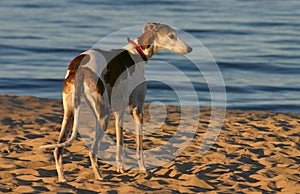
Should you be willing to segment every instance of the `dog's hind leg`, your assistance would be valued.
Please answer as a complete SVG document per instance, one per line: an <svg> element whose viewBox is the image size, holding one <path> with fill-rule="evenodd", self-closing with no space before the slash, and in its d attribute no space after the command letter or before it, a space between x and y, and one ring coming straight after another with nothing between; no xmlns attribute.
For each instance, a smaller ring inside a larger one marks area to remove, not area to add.
<svg viewBox="0 0 300 194"><path fill-rule="evenodd" d="M103 136L102 134L103 132L101 130L100 125L98 121L96 121L96 127L95 138L93 144L89 153L89 157L90 157L91 164L95 177L95 179L99 180L103 180L103 177L98 165L98 157L97 157L99 149L99 141L102 137Z"/></svg>
<svg viewBox="0 0 300 194"><path fill-rule="evenodd" d="M64 106L64 115L60 133L59 135L58 142L59 143L65 142L69 135L72 129L73 125L74 118L72 108L65 103ZM64 147L56 147L53 153L54 153L54 157L56 165L56 167L58 175L58 181L60 182L64 182L66 181L63 168L63 163L62 158L63 160L63 155Z"/></svg>
<svg viewBox="0 0 300 194"><path fill-rule="evenodd" d="M98 96L98 94L96 93L89 92L85 98L87 103L92 110L96 119L96 128L95 137L92 145L91 150L89 153L90 161L91 161L91 165L95 175L96 180L103 180L103 178L100 170L98 164L98 157L97 157L99 149L100 144L99 144L107 128L109 119L109 111L108 107L105 106L105 103L103 103L103 98L102 96ZM106 94L105 92L104 95Z"/></svg>

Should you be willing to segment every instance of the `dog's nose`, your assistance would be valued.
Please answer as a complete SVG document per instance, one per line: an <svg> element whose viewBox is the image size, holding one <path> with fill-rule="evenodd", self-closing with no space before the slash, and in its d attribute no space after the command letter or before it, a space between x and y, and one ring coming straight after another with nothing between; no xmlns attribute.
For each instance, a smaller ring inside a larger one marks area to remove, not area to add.
<svg viewBox="0 0 300 194"><path fill-rule="evenodd" d="M190 47L188 47L187 51L188 53L192 52L193 49Z"/></svg>

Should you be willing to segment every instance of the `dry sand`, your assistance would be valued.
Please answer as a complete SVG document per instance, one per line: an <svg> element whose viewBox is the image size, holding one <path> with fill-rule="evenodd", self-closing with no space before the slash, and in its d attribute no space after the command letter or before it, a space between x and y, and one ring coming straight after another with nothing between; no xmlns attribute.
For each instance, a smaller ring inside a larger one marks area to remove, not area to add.
<svg viewBox="0 0 300 194"><path fill-rule="evenodd" d="M116 174L114 165L99 161L105 181L94 180L93 170L89 167L88 150L79 137L66 151L64 155L64 165L68 183L58 183L52 152L38 149L43 144L56 142L59 133L62 116L62 106L60 100L52 100L10 95L0 96L0 111L1 115L0 122L0 192L23 193L55 193L60 192L75 193L171 193L228 192L232 193L239 192L265 192L270 193L277 192L296 193L300 191L300 115L289 113L284 114L271 112L228 110L224 125L218 138L209 151L202 156L199 155L199 147L208 126L210 112L209 108L201 109L198 129L193 139L183 152L173 160L161 166L150 170L149 175L140 175L135 169L130 169L123 174ZM162 127L150 136L145 136L145 150L165 143L177 129L178 114L179 108L170 106L169 110L168 121ZM132 133L126 132L126 143L128 147L135 147ZM114 138L113 123L111 122L107 133ZM146 114L146 119L150 116Z"/></svg>

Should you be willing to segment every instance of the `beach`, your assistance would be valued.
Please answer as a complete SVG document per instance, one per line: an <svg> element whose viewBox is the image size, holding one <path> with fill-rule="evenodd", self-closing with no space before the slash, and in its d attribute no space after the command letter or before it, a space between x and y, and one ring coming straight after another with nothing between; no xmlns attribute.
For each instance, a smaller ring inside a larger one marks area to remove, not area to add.
<svg viewBox="0 0 300 194"><path fill-rule="evenodd" d="M63 113L61 100L45 99L27 96L0 95L0 110L1 114L0 123L0 192L21 193L55 193L59 192L70 193L162 193L237 192L247 193L252 192L277 192L296 193L300 191L300 134L300 114L256 111L227 110L225 120L217 140L204 155L199 155L199 149L208 125L211 108L207 107L201 108L198 127L191 141L177 157L161 166L150 169L148 174L140 174L136 169L125 168L126 172L122 174L117 174L115 166L100 159L99 163L104 179L103 181L95 180L88 157L88 149L80 137L76 139L70 147L66 148L64 156L64 163L65 173L68 181L64 183L57 182L57 175L52 150L42 150L38 148L42 145L56 142L59 134ZM155 135L144 135L144 149L164 144L177 128L176 122L178 115L179 108L175 106L169 106L168 121L164 123L162 130L156 130ZM135 148L134 136L125 130L125 146ZM107 133L114 138L114 123L111 119ZM150 117L145 109L145 120ZM152 128L156 127L154 122ZM147 126L151 128L151 123Z"/></svg>

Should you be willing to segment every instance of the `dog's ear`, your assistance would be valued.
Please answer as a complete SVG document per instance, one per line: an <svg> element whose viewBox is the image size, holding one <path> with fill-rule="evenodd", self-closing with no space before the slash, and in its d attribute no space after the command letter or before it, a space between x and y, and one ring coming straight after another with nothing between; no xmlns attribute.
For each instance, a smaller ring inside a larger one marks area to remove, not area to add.
<svg viewBox="0 0 300 194"><path fill-rule="evenodd" d="M143 34L139 37L138 38L138 43L141 47L142 49L146 49L150 47L153 44L154 40L154 32L156 32L158 28L159 24L160 23L148 22L144 28L143 29Z"/></svg>
<svg viewBox="0 0 300 194"><path fill-rule="evenodd" d="M142 49L146 49L148 48L153 44L154 40L154 35L152 31L148 31L144 32L141 36L138 37L138 43L141 47Z"/></svg>
<svg viewBox="0 0 300 194"><path fill-rule="evenodd" d="M160 23L148 22L144 28L143 29L143 33L150 31L157 31L159 24Z"/></svg>

